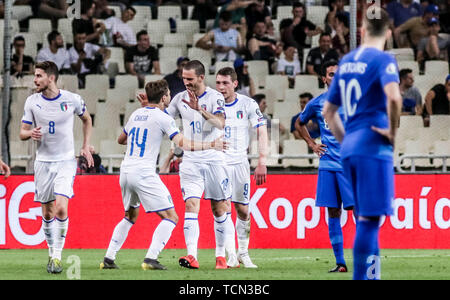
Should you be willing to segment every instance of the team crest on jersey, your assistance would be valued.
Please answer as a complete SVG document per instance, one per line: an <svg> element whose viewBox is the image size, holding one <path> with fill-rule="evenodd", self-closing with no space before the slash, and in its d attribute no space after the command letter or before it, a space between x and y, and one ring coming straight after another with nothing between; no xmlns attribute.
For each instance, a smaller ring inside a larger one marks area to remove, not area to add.
<svg viewBox="0 0 450 300"><path fill-rule="evenodd" d="M60 107L63 112L67 111L68 110L68 106L66 102L64 102L60 104Z"/></svg>
<svg viewBox="0 0 450 300"><path fill-rule="evenodd" d="M219 99L218 98L217 103L219 107L223 107L225 104L224 100L223 99Z"/></svg>
<svg viewBox="0 0 450 300"><path fill-rule="evenodd" d="M256 113L260 118L264 116L263 115L260 110L259 108L257 109L256 109L255 113L256 111Z"/></svg>
<svg viewBox="0 0 450 300"><path fill-rule="evenodd" d="M397 72L397 68L395 64L393 63L391 63L387 66L386 71L389 74L396 74Z"/></svg>
<svg viewBox="0 0 450 300"><path fill-rule="evenodd" d="M202 109L207 110L207 105L205 104L203 104L201 105Z"/></svg>
<svg viewBox="0 0 450 300"><path fill-rule="evenodd" d="M242 119L243 117L243 112L241 111L237 111L237 119Z"/></svg>

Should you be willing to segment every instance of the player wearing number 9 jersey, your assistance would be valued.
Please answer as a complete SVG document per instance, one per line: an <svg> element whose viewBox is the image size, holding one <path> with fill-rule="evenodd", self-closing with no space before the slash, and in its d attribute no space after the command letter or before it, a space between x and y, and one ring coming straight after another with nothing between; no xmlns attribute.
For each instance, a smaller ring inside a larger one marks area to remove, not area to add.
<svg viewBox="0 0 450 300"><path fill-rule="evenodd" d="M159 254L167 243L178 220L169 191L156 173L156 165L162 139L166 134L179 147L191 151L213 149L222 149L223 145L220 138L207 143L190 141L180 134L174 119L167 114L164 110L170 102L170 91L165 80L154 81L149 83L145 86L147 102L143 103L144 107L133 112L118 139L119 144L126 144L127 148L125 156L120 169L120 183L125 214L125 218L120 221L115 228L106 254L100 266L101 269L110 269L117 268L115 262L116 255L125 241L129 231L136 221L140 204L147 213L154 212L160 216L162 220L155 230L150 247L142 264L142 269L166 269L157 260Z"/></svg>
<svg viewBox="0 0 450 300"><path fill-rule="evenodd" d="M386 39L390 37L388 13L376 5L372 5L367 11L361 31L363 42L362 46L346 55L340 62L338 71L329 90L328 101L324 108L324 115L333 133L342 144L341 153L345 175L351 184L355 203L355 213L357 217L357 226L353 252L354 260L354 279L380 279L379 264L378 231L381 216L392 214L392 203L394 194L393 161L393 147L398 124L402 100L398 84L399 80L396 60L390 54L383 52ZM337 112L338 106L343 106L346 122L344 128Z"/></svg>
<svg viewBox="0 0 450 300"><path fill-rule="evenodd" d="M53 62L46 61L36 64L34 82L37 92L26 99L20 134L21 140L32 139L37 142L37 152L34 167L35 201L41 202L43 229L49 249L49 259L46 270L50 273L62 273L61 255L64 244L69 221L67 213L68 200L74 196L73 187L77 164L75 159L73 129L75 113L82 120L84 137L83 144L80 154L87 158L88 166L93 166L93 160L89 148L92 125L91 118L81 97L68 91L58 89L56 84L58 77L58 69Z"/></svg>

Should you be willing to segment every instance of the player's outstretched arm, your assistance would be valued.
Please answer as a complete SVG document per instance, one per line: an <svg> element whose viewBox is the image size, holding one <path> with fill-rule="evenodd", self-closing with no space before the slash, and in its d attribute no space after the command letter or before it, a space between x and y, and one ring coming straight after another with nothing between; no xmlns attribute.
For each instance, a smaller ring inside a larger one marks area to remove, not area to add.
<svg viewBox="0 0 450 300"><path fill-rule="evenodd" d="M223 136L211 142L199 142L191 140L186 138L183 134L180 133L175 135L172 139L172 140L175 144L176 145L184 150L189 151L198 151L205 150L214 149L218 151L223 151L227 149L228 149L228 144L222 140Z"/></svg>
<svg viewBox="0 0 450 300"><path fill-rule="evenodd" d="M391 82L386 84L384 88L385 93L387 97L387 109L389 121L389 128L387 129L378 128L373 126L371 129L386 137L393 146L395 143L395 137L397 132L402 105L402 97L400 91L399 86L397 82Z"/></svg>
<svg viewBox="0 0 450 300"><path fill-rule="evenodd" d="M305 125L300 124L300 120L298 117L295 123L295 127L297 131L298 131L300 136L307 144L311 149L316 154L320 157L324 154L325 154L326 148L327 146L323 144L317 144L314 139L312 139Z"/></svg>
<svg viewBox="0 0 450 300"><path fill-rule="evenodd" d="M327 120L328 124L328 125L334 136L335 136L339 143L342 143L345 134L345 130L341 119L340 118L339 114L337 113L338 107L338 106L330 102L326 101L323 110L322 114L325 119Z"/></svg>
<svg viewBox="0 0 450 300"><path fill-rule="evenodd" d="M32 128L32 125L27 123L23 123L22 122L19 136L22 141L25 141L31 138L36 141L40 141L41 137L42 139L41 127L38 127Z"/></svg>
<svg viewBox="0 0 450 300"><path fill-rule="evenodd" d="M3 174L5 179L9 177L11 173L9 166L0 159L0 173Z"/></svg>
<svg viewBox="0 0 450 300"><path fill-rule="evenodd" d="M254 172L254 177L257 185L265 184L267 175L267 170L266 163L267 165L268 145L268 139L267 126L263 125L257 128L258 148L259 159L258 160L258 164Z"/></svg>
<svg viewBox="0 0 450 300"><path fill-rule="evenodd" d="M94 166L94 162L90 149L90 140L92 132L92 120L90 115L88 111L86 110L82 116L80 116L80 118L83 124L83 145L80 154L86 158L88 163L88 167L92 167Z"/></svg>
<svg viewBox="0 0 450 300"><path fill-rule="evenodd" d="M189 90L187 90L187 91L189 95L189 101L185 100L187 99L182 99L183 103L187 104L190 108L197 111L201 113L202 117L210 123L215 127L222 130L225 126L225 118L224 114L221 113L213 114L205 110L200 106L198 102L199 102L198 98L195 94L195 93Z"/></svg>

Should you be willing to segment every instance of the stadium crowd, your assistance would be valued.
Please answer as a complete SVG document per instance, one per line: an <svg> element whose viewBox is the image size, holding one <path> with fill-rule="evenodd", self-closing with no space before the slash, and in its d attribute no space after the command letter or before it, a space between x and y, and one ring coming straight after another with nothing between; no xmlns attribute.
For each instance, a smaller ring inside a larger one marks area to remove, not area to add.
<svg viewBox="0 0 450 300"><path fill-rule="evenodd" d="M209 69L211 76L222 66L235 66L239 77L239 92L258 99L265 98L268 107L266 114L277 118L275 103L281 101L295 103L296 107L286 118L287 122L280 122L280 136L293 139L297 136L294 129L289 132L291 118L299 112L306 99L317 96L324 87L320 79L312 86L302 86L301 76L319 77L322 63L331 59L337 60L350 51L350 15L347 0L314 0L302 2L289 0L268 1L260 0L136 0L82 0L79 17L69 20L66 14L71 8L66 0L14 0L13 15L18 25L13 37L13 54L11 60L11 75L18 78L33 74L35 62L50 60L56 63L62 74L76 75L78 79L77 89L85 89L86 77L93 74L108 74L110 88L117 87L119 83L116 79L124 75L136 77L137 83L129 82L130 88L142 88L147 78L164 78L168 81L172 95L184 90L181 74L182 66L190 59L200 59ZM390 0L383 0L381 5L390 13L393 36L385 48L397 56L399 63L404 115L420 115L427 127L432 114L450 114L450 79L447 75L449 67L450 31L449 0ZM285 87L296 92L280 96L270 88L269 80L265 81L266 76L279 75ZM368 9L366 1L358 0L357 15L357 27L361 26L362 14ZM252 69L252 61L264 62L268 65ZM414 80L420 77L428 82L417 88ZM35 20L51 21L49 27L43 26ZM4 14L3 1L0 1L0 17ZM447 62L438 64L440 70L436 70L431 62ZM207 82L214 87L214 79ZM359 31L356 42L360 43ZM195 23L185 23L192 19Z"/></svg>

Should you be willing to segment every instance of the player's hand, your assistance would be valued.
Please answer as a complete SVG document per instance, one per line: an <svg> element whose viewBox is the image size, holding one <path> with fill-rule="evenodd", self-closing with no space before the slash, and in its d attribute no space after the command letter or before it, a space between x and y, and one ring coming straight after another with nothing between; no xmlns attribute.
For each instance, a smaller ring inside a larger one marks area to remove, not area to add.
<svg viewBox="0 0 450 300"><path fill-rule="evenodd" d="M391 145L394 145L395 143L395 137L392 133L390 129L379 128L374 126L372 126L371 129L379 134L383 136L388 140Z"/></svg>
<svg viewBox="0 0 450 300"><path fill-rule="evenodd" d="M223 135L219 138L215 139L212 143L212 149L214 149L218 151L223 151L228 149L229 147L229 143L223 140Z"/></svg>
<svg viewBox="0 0 450 300"><path fill-rule="evenodd" d="M260 164L259 163L254 172L254 178L255 180L257 185L261 185L265 183L266 183L267 168L266 165Z"/></svg>
<svg viewBox="0 0 450 300"><path fill-rule="evenodd" d="M190 107L190 108L195 110L198 111L200 110L199 101L199 100L196 94L192 91L188 89L187 90L189 97L189 102L184 99L181 100Z"/></svg>
<svg viewBox="0 0 450 300"><path fill-rule="evenodd" d="M326 152L326 150L327 146L323 144L318 144L314 143L313 145L310 145L311 148L314 153L320 157L322 157Z"/></svg>
<svg viewBox="0 0 450 300"><path fill-rule="evenodd" d="M40 141L42 137L42 135L41 131L40 131L42 127L35 127L34 129L33 127L31 134L31 138L36 141Z"/></svg>
<svg viewBox="0 0 450 300"><path fill-rule="evenodd" d="M0 174L4 175L4 177L5 179L9 177L11 173L10 168L9 166L2 161L0 159Z"/></svg>
<svg viewBox="0 0 450 300"><path fill-rule="evenodd" d="M90 168L94 166L94 162L91 151L90 150L90 146L88 145L84 147L80 150L80 155L85 157L87 161L89 169Z"/></svg>
<svg viewBox="0 0 450 300"><path fill-rule="evenodd" d="M148 106L149 103L147 98L146 94L142 93L139 93L137 96L137 100L141 103L141 107L145 107Z"/></svg>

